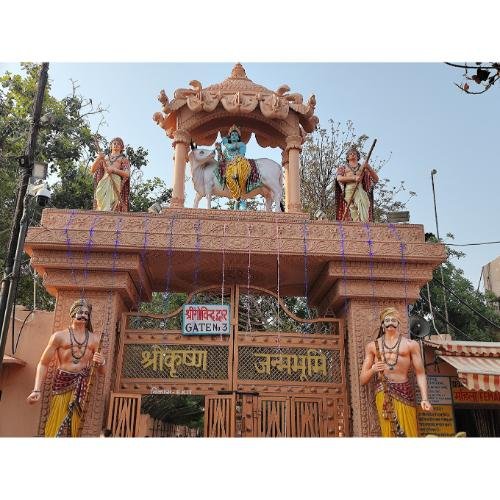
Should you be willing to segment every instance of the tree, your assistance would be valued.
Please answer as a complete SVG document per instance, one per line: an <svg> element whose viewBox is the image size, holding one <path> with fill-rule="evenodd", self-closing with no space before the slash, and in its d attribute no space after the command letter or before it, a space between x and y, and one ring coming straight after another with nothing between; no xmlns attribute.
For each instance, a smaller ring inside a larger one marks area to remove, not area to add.
<svg viewBox="0 0 500 500"><path fill-rule="evenodd" d="M47 85L43 108L36 160L48 163L50 172L56 179L51 188L53 192L51 206L58 208L91 209L93 202L93 180L88 167L97 154L96 137L106 149L106 141L92 131L89 117L95 115L101 120L98 129L104 121L104 113L108 111L100 104L94 105L93 100L79 94L77 82L72 82L71 94L59 100L50 94L50 84ZM0 77L0 260L4 261L10 233L10 223L14 212L19 173L18 158L24 154L28 135L39 70L39 65L25 62L22 66L24 75L7 72ZM148 151L140 146L136 148L127 145L126 152L132 166L130 204L132 211L145 211L156 201L165 202L170 199L171 191L159 178L144 181L141 168L148 164ZM37 308L51 309L56 301L44 291L40 277L33 276L28 257L24 256L22 267L22 277L18 286L17 302L32 308L33 296L33 279L38 287ZM30 225L38 225L40 218L40 210L32 210Z"/></svg>
<svg viewBox="0 0 500 500"><path fill-rule="evenodd" d="M464 64L444 63L448 65L466 70L462 74L464 80L461 84L455 83L455 84L459 89L468 94L481 94L487 91L497 82L500 77L500 62L493 62L487 63L478 62L474 63L462 63ZM479 90L470 90L469 81L474 82L474 88Z"/></svg>
<svg viewBox="0 0 500 500"><path fill-rule="evenodd" d="M429 283L429 291L426 286L422 288L419 299L416 303L412 311L432 319L438 332L442 333L446 331L446 326L444 306L444 297L446 297L449 321L452 326L451 331L453 338L460 340L489 341L496 341L499 331L491 323L495 324L500 326L500 315L491 305L490 298L474 288L471 282L464 276L464 272L450 261L453 257L459 259L465 255L447 246L448 258L442 266L443 270L444 288L441 283L441 274L439 268L434 270L432 279ZM434 243L438 241L432 233L427 233L426 238L428 242Z"/></svg>
<svg viewBox="0 0 500 500"><path fill-rule="evenodd" d="M369 137L363 134L358 136L351 121L347 121L344 127L330 119L328 128L318 129L307 137L301 155L301 198L304 209L313 216L319 209L325 214L327 219L335 220L336 203L335 196L335 180L337 169L341 164L345 163L346 153L351 146L356 146L360 152L366 149ZM406 201L397 200L396 197L407 190L403 180L398 186L390 187L390 180L381 177L375 188L374 213L375 222L386 222L388 212L397 211L403 209L410 198L417 195L412 191L407 192L409 197ZM372 158L370 163L378 173L390 159Z"/></svg>

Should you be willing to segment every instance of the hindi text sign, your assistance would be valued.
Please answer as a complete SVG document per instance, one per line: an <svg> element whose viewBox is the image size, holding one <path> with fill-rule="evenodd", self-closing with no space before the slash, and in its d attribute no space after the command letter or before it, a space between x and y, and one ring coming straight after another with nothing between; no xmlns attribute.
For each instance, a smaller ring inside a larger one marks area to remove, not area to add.
<svg viewBox="0 0 500 500"><path fill-rule="evenodd" d="M186 304L183 306L182 325L182 331L183 335L230 335L230 306L221 304L217 305L209 304L204 305L200 304Z"/></svg>

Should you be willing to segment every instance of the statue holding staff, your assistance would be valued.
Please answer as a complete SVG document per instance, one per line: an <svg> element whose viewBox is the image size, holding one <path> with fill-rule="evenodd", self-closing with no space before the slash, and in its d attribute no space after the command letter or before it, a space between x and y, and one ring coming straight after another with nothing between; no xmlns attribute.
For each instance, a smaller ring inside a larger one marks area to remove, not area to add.
<svg viewBox="0 0 500 500"><path fill-rule="evenodd" d="M418 431L413 387L408 380L409 369L413 366L416 376L416 381L422 397L421 408L425 411L432 411L433 408L428 399L427 382L425 371L418 343L409 339L398 331L400 320L398 311L394 308L390 307L383 310L380 316L381 323L378 336L376 340L367 344L360 377L360 385L365 385L376 375L377 381L375 402L383 437L418 437Z"/></svg>
<svg viewBox="0 0 500 500"><path fill-rule="evenodd" d="M50 363L55 355L59 366L53 381L49 413L45 427L45 437L54 437L63 435L78 436L80 424L83 414L88 389L93 371L93 362L98 366L97 370L98 374L104 374L105 357L99 352L101 336L93 332L91 321L91 305L83 299L74 302L70 309L71 324L67 329L56 332L51 336L49 342L42 355L37 367L34 388L26 400L32 405L40 400L42 386L46 377Z"/></svg>
<svg viewBox="0 0 500 500"><path fill-rule="evenodd" d="M129 210L130 174L130 163L124 153L124 143L121 138L117 137L110 142L111 149L111 153L105 156L103 152L99 150L98 156L91 167L91 172L94 176L94 209L104 211L118 211L123 212Z"/></svg>
<svg viewBox="0 0 500 500"><path fill-rule="evenodd" d="M352 221L359 222L364 222L373 221L373 186L378 182L379 178L376 172L368 163L370 157L376 142L376 139L371 148L367 158L362 166L359 161L361 156L358 150L354 147L350 148L346 155L347 163L339 167L337 171L336 184L336 201L337 205L336 216L336 220L346 220L346 216L348 212Z"/></svg>

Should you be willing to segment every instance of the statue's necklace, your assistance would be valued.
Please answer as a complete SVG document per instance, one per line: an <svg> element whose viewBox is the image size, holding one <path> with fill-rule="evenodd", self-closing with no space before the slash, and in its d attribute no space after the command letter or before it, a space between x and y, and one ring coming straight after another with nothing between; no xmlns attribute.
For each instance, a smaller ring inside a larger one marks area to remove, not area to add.
<svg viewBox="0 0 500 500"><path fill-rule="evenodd" d="M116 161L123 156L125 156L121 153L117 155L109 155L109 160L110 164L114 163Z"/></svg>
<svg viewBox="0 0 500 500"><path fill-rule="evenodd" d="M385 340L385 334L382 338L382 354L384 362L389 368L389 370L394 370L394 368L397 364L399 356L400 344L401 344L402 334L399 334L398 338L394 346L390 347L386 345ZM389 362L386 357L385 351L386 349L392 353L392 351L396 350L396 356L394 362Z"/></svg>
<svg viewBox="0 0 500 500"><path fill-rule="evenodd" d="M86 351L88 345L89 335L89 331L85 328L85 338L81 343L77 340L71 327L69 327L70 338L71 346L71 350L72 360L73 364L78 364L80 360L84 355ZM76 348L78 352L74 353Z"/></svg>
<svg viewBox="0 0 500 500"><path fill-rule="evenodd" d="M347 165L348 167L354 175L357 175L360 165L358 161L355 168L351 167L351 166L348 162Z"/></svg>

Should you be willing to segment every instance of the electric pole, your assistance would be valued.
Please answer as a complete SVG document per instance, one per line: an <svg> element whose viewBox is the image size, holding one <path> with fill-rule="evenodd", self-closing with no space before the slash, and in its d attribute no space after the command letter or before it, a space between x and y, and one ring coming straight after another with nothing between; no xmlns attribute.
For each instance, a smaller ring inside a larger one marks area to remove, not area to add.
<svg viewBox="0 0 500 500"><path fill-rule="evenodd" d="M0 290L0 373L3 365L3 359L8 332L10 315L12 308L12 300L9 301L9 292L11 295L16 284L14 280L19 278L14 275L14 262L17 248L24 245L24 241L20 241L20 226L21 218L25 209L26 194L33 167L43 102L48 76L48 71L49 63L42 63L38 81L37 92L34 104L28 144L25 151L25 156L20 158L21 174L17 196L16 206L12 223L10 239L6 257L3 277Z"/></svg>
<svg viewBox="0 0 500 500"><path fill-rule="evenodd" d="M444 278L442 265L441 263L440 269L442 288L443 300L444 304L444 308L446 323L446 328L447 334L451 335L449 320L447 302L447 295L444 286ZM437 174L437 170L433 169L431 172L431 177L433 196L434 206L435 218L437 237L440 242L440 236L439 231L437 211L435 191L434 180L434 175Z"/></svg>

